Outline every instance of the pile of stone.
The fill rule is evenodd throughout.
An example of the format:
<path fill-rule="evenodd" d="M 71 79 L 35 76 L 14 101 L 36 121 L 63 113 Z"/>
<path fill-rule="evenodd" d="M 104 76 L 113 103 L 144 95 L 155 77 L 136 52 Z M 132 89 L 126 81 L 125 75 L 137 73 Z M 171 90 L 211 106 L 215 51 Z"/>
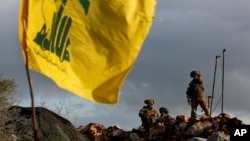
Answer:
<path fill-rule="evenodd" d="M 68 120 L 54 113 L 47 109 L 41 107 L 36 109 L 36 113 L 38 121 L 39 129 L 39 133 L 41 141 L 61 141 L 65 140 L 76 141 L 146 141 L 150 140 L 155 141 L 229 141 L 230 128 L 237 125 L 243 125 L 243 122 L 235 117 L 231 118 L 228 114 L 221 114 L 212 118 L 205 116 L 196 116 L 195 118 L 191 118 L 187 116 L 181 115 L 174 118 L 169 115 L 162 119 L 158 120 L 147 129 L 142 126 L 135 128 L 130 131 L 126 131 L 122 129 L 117 125 L 106 128 L 105 126 L 99 123 L 90 123 L 87 125 L 81 126 L 76 129 Z M 13 106 L 9 110 L 8 114 L 10 114 L 9 118 L 5 122 L 4 127 L 2 127 L 4 135 L 0 133 L 0 140 L 3 141 L 7 140 L 16 141 L 34 141 L 34 132 L 32 118 L 32 109 L 28 107 Z M 8 137 L 8 138 L 4 140 L 3 137 Z"/>
<path fill-rule="evenodd" d="M 190 118 L 187 116 L 181 115 L 174 118 L 169 116 L 168 120 L 162 121 L 158 121 L 147 130 L 142 126 L 135 128 L 130 131 L 126 131 L 122 130 L 119 126 L 114 126 L 106 128 L 104 125 L 97 123 L 91 123 L 87 125 L 78 127 L 78 131 L 87 138 L 92 141 L 118 141 L 116 140 L 124 141 L 128 140 L 133 141 L 144 141 L 148 140 L 167 141 L 229 141 L 230 139 L 229 135 L 230 131 L 230 127 L 237 125 L 241 125 L 244 123 L 236 117 L 232 118 L 227 114 L 221 114 L 212 118 L 208 118 L 207 116 L 198 116 L 195 118 Z"/>

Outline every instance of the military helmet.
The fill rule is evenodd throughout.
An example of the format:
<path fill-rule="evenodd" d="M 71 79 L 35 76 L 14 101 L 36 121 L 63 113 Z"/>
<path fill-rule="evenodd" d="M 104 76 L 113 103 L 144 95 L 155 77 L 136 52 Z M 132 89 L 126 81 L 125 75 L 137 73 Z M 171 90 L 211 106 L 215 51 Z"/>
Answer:
<path fill-rule="evenodd" d="M 160 113 L 162 112 L 168 114 L 169 111 L 168 110 L 166 107 L 162 107 L 159 109 Z"/>
<path fill-rule="evenodd" d="M 148 105 L 153 105 L 154 104 L 154 100 L 152 99 L 148 99 L 143 102 Z"/>
<path fill-rule="evenodd" d="M 193 71 L 190 73 L 190 77 L 194 77 L 194 75 L 196 75 L 200 76 L 200 71 L 195 71 L 197 70 Z"/>

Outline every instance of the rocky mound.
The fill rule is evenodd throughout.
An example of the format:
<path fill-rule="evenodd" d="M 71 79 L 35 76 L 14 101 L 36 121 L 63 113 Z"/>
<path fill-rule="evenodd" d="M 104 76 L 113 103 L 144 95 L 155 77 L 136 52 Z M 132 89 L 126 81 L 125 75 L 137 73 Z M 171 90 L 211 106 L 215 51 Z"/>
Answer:
<path fill-rule="evenodd" d="M 244 123 L 235 117 L 233 118 L 226 114 L 221 114 L 212 118 L 209 118 L 205 116 L 198 116 L 195 118 L 190 118 L 187 116 L 179 116 L 172 118 L 169 114 L 164 120 L 160 120 L 155 123 L 148 129 L 146 129 L 142 126 L 135 128 L 130 131 L 126 131 L 122 129 L 117 126 L 106 127 L 99 123 L 90 123 L 87 125 L 83 125 L 76 128 L 66 119 L 52 112 L 45 108 L 36 108 L 36 112 L 37 116 L 41 141 L 119 141 L 143 141 L 147 140 L 164 141 L 229 141 L 230 127 L 237 125 L 241 125 Z M 4 129 L 6 133 L 10 134 L 9 140 L 16 141 L 33 141 L 34 137 L 32 117 L 32 109 L 15 106 L 9 109 L 10 118 L 6 121 Z"/>
<path fill-rule="evenodd" d="M 137 129 L 132 129 L 132 131 L 125 131 L 119 128 L 119 126 L 115 126 L 106 128 L 101 124 L 97 123 L 91 123 L 85 126 L 78 127 L 78 131 L 84 135 L 85 135 L 92 141 L 141 141 L 151 140 L 154 141 L 229 141 L 230 139 L 229 133 L 232 126 L 239 125 L 243 125 L 242 121 L 236 118 L 230 118 L 230 116 L 226 114 L 221 114 L 213 118 L 209 118 L 205 116 L 199 116 L 195 118 L 190 118 L 187 116 L 177 116 L 175 119 L 169 116 L 163 121 L 158 121 L 147 130 L 142 126 Z"/>
<path fill-rule="evenodd" d="M 36 112 L 38 123 L 41 140 L 42 141 L 83 141 L 87 140 L 84 136 L 80 134 L 74 126 L 66 119 L 52 112 L 45 108 L 42 108 L 38 107 L 37 109 L 36 107 Z M 32 110 L 31 108 L 27 108 L 16 106 L 9 108 L 9 110 L 10 118 L 6 121 L 5 126 L 6 124 L 5 131 L 5 132 L 13 135 L 10 138 L 10 140 L 25 141 L 33 141 L 34 139 L 34 134 L 32 116 Z"/>

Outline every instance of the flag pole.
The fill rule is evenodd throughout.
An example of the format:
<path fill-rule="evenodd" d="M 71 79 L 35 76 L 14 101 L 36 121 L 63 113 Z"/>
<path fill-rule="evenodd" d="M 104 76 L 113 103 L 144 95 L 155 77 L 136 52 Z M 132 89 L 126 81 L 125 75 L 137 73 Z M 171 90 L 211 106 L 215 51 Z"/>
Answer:
<path fill-rule="evenodd" d="M 28 56 L 27 49 L 28 48 L 24 49 L 26 62 L 25 67 L 26 65 L 26 71 L 29 87 L 31 99 L 32 112 L 33 120 L 34 136 L 35 141 L 40 141 L 40 135 L 39 137 L 38 127 L 36 115 L 35 104 L 33 90 L 32 85 L 32 81 L 30 75 L 29 69 L 28 67 L 29 61 Z"/>
<path fill-rule="evenodd" d="M 22 51 L 23 49 L 23 54 L 25 57 L 25 65 L 27 78 L 29 86 L 30 93 L 31 99 L 32 112 L 32 116 L 34 132 L 34 140 L 36 141 L 40 141 L 40 136 L 39 136 L 37 120 L 36 115 L 35 104 L 33 91 L 32 86 L 32 81 L 30 76 L 29 67 L 29 62 L 28 51 L 27 44 L 25 40 L 26 40 L 26 35 L 25 31 L 27 27 L 28 19 L 27 21 L 28 11 L 28 0 L 23 0 L 21 4 L 22 5 L 20 11 L 21 14 L 19 15 L 20 25 L 21 30 L 19 30 L 19 36 L 21 40 L 21 42 L 23 46 Z"/>

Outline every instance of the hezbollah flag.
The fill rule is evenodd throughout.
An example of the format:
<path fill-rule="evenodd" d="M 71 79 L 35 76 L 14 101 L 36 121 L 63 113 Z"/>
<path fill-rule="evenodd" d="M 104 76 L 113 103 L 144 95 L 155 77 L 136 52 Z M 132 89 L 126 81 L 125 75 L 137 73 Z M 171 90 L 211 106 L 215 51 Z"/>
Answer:
<path fill-rule="evenodd" d="M 137 57 L 151 26 L 153 21 L 156 2 L 155 0 L 21 0 L 19 19 L 19 37 L 25 62 L 31 69 L 41 73 L 50 78 L 60 87 L 65 89 L 81 97 L 94 102 L 113 104 L 117 102 L 119 90 L 123 81 L 133 65 Z"/>

